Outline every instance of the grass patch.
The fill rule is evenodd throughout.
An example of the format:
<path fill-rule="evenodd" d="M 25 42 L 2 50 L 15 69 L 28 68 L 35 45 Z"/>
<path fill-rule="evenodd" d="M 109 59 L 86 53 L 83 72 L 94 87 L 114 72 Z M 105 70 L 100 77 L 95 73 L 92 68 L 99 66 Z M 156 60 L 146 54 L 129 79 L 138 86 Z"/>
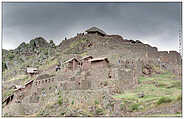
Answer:
<path fill-rule="evenodd" d="M 58 60 L 57 59 L 51 60 L 53 59 L 48 59 L 45 64 L 41 65 L 39 68 L 40 70 L 44 70 L 47 69 L 52 66 L 58 63 Z"/>
<path fill-rule="evenodd" d="M 161 97 L 157 102 L 158 106 L 159 105 L 163 103 L 167 103 L 172 102 L 172 99 L 168 97 Z"/>
<path fill-rule="evenodd" d="M 9 90 L 4 93 L 3 92 L 3 97 L 4 99 L 9 96 L 13 94 L 14 90 L 15 89 L 10 89 L 12 90 Z"/>
<path fill-rule="evenodd" d="M 115 96 L 112 97 L 117 98 L 127 99 L 131 100 L 136 98 L 137 97 L 135 93 L 131 93 L 127 92 L 128 93 L 120 94 L 119 94 Z"/>
<path fill-rule="evenodd" d="M 7 81 L 8 82 L 12 81 L 19 80 L 25 81 L 29 79 L 29 76 L 27 75 L 18 75 L 13 78 Z"/>
<path fill-rule="evenodd" d="M 138 78 L 139 84 L 136 88 L 132 90 L 127 90 L 123 92 L 125 93 L 114 95 L 113 97 L 115 98 L 122 99 L 122 102 L 126 104 L 129 108 L 129 110 L 134 111 L 139 110 L 141 106 L 144 110 L 157 106 L 164 103 L 170 103 L 175 100 L 176 101 L 182 100 L 181 99 L 181 95 L 182 91 L 181 88 L 182 88 L 181 84 L 181 80 L 173 80 L 174 75 L 168 72 L 164 72 L 166 73 L 152 75 L 151 77 L 140 77 Z M 140 98 L 137 96 L 142 92 L 144 92 L 144 97 Z"/>
<path fill-rule="evenodd" d="M 135 104 L 130 105 L 129 110 L 130 111 L 135 111 L 139 110 L 139 108 L 140 104 L 135 103 Z"/>
<path fill-rule="evenodd" d="M 89 40 L 85 38 L 81 38 L 83 39 L 77 40 L 71 43 L 70 48 L 73 48 L 85 43 Z"/>

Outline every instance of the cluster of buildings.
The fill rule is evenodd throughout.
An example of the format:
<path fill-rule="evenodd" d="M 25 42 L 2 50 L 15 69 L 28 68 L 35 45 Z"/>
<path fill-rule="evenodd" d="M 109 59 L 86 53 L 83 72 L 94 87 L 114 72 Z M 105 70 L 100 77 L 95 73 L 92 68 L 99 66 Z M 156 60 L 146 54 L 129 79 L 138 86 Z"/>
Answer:
<path fill-rule="evenodd" d="M 104 57 L 100 58 L 94 58 L 91 56 L 86 56 L 82 58 L 78 60 L 79 59 L 75 58 L 74 57 L 64 62 L 65 69 L 66 71 L 71 70 L 73 71 L 79 68 L 80 68 L 85 71 L 86 70 L 88 70 L 90 68 L 99 68 L 108 67 L 109 63 L 109 62 L 108 58 Z"/>

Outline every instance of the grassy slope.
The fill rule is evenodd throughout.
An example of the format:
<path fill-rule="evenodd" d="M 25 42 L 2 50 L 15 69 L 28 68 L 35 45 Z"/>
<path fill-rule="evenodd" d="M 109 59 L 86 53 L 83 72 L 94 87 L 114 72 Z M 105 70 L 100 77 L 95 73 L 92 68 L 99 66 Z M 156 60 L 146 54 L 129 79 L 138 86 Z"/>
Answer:
<path fill-rule="evenodd" d="M 160 105 L 162 105 L 165 103 L 173 103 L 177 101 L 181 100 L 181 92 L 182 94 L 181 85 L 181 80 L 173 80 L 174 77 L 176 77 L 172 74 L 168 72 L 164 72 L 166 73 L 154 75 L 151 77 L 140 77 L 139 80 L 139 84 L 137 88 L 132 90 L 128 90 L 124 92 L 126 93 L 115 95 L 114 94 L 114 98 L 122 99 L 122 109 L 124 106 L 128 107 L 128 110 L 131 111 L 144 111 Z M 137 95 L 143 91 L 145 96 L 143 98 L 139 98 Z M 173 116 L 178 116 L 178 114 L 177 114 Z M 169 114 L 164 114 L 167 115 Z"/>

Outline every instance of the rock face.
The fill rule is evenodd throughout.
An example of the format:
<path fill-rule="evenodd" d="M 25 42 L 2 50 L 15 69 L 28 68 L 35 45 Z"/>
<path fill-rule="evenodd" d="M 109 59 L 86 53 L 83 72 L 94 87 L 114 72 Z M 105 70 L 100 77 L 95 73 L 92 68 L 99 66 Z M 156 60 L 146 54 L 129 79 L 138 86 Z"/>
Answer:
<path fill-rule="evenodd" d="M 53 41 L 54 40 L 50 40 L 49 45 L 49 47 L 54 48 L 56 47 Z"/>
<path fill-rule="evenodd" d="M 43 38 L 42 37 L 38 37 L 34 39 L 33 38 L 30 42 L 30 45 L 33 47 L 38 47 L 36 48 L 41 47 L 48 47 L 49 43 Z"/>
<path fill-rule="evenodd" d="M 24 50 L 26 47 L 26 43 L 24 42 L 20 44 L 17 48 L 17 50 L 21 51 L 20 52 Z"/>

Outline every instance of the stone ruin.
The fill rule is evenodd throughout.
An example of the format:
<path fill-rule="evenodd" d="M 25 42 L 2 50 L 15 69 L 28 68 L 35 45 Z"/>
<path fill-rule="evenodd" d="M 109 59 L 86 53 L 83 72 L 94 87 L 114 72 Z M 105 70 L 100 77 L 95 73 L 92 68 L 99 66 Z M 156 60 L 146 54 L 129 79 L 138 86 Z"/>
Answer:
<path fill-rule="evenodd" d="M 9 97 L 5 102 L 8 104 L 12 100 L 18 103 L 39 103 L 41 97 L 51 92 L 57 92 L 62 91 L 64 96 L 72 97 L 72 92 L 79 92 L 74 94 L 78 95 L 82 94 L 86 91 L 93 91 L 97 92 L 102 90 L 102 92 L 106 92 L 108 94 L 112 94 L 121 93 L 128 89 L 136 87 L 138 83 L 137 78 L 142 75 L 151 75 L 154 73 L 159 73 L 159 71 L 155 70 L 153 66 L 157 66 L 161 69 L 167 70 L 175 74 L 179 80 L 182 75 L 181 61 L 181 57 L 179 53 L 175 51 L 158 51 L 156 47 L 151 47 L 139 41 L 125 40 L 117 35 L 103 35 L 103 37 L 108 38 L 116 37 L 118 42 L 122 42 L 126 47 L 128 43 L 131 47 L 130 51 L 135 53 L 132 59 L 131 55 L 133 54 L 128 54 L 126 58 L 119 58 L 118 63 L 114 63 L 109 57 L 94 58 L 92 55 L 84 57 L 80 59 L 74 57 L 68 60 L 64 64 L 64 68 L 62 72 L 61 70 L 62 75 L 58 77 L 56 76 L 50 76 L 49 74 L 45 74 L 37 77 L 36 79 L 31 81 L 26 84 L 24 88 L 19 89 L 15 91 L 14 95 Z M 25 102 L 23 101 L 25 96 L 29 97 Z M 83 37 L 85 34 L 78 34 L 78 36 Z M 91 35 L 91 32 L 86 35 Z M 116 108 L 116 103 L 113 107 Z M 80 99 L 84 102 L 86 100 Z M 71 94 L 67 92 L 71 92 Z"/>

